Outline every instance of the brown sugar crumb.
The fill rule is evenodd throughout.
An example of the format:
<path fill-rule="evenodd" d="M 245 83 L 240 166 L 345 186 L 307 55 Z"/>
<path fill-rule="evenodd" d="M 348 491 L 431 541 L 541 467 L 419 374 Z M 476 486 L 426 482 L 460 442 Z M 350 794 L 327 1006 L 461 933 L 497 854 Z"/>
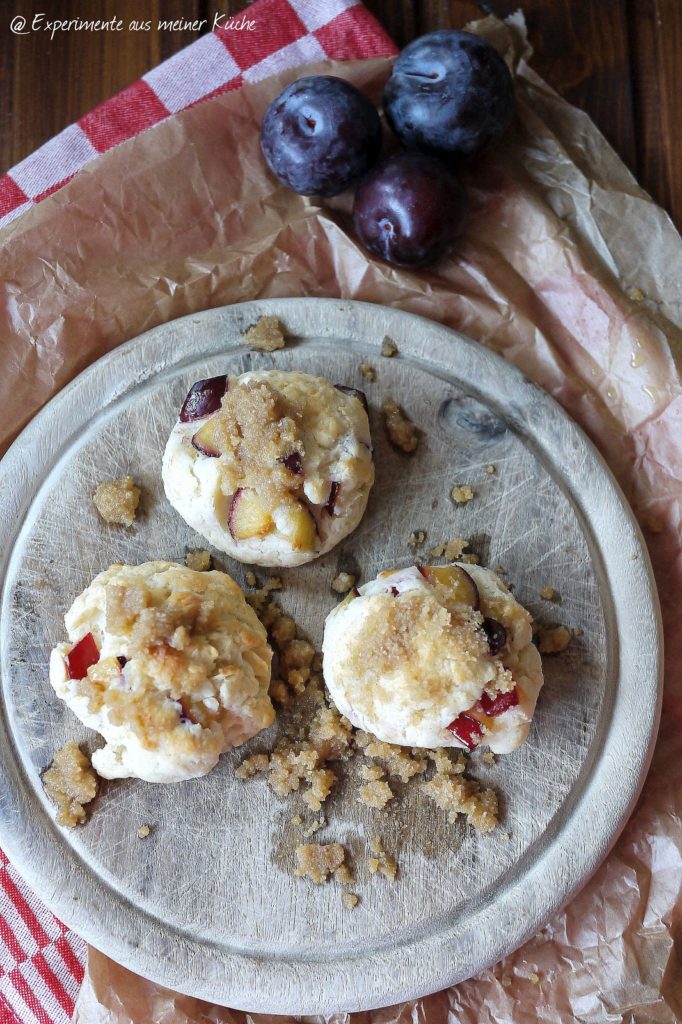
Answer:
<path fill-rule="evenodd" d="M 359 902 L 359 898 L 356 894 L 352 893 L 344 892 L 342 896 L 342 902 L 345 909 L 352 910 L 357 906 Z"/>
<path fill-rule="evenodd" d="M 626 293 L 628 297 L 632 301 L 636 303 L 642 303 L 645 297 L 644 293 L 638 287 L 634 286 L 629 286 Z"/>
<path fill-rule="evenodd" d="M 445 543 L 438 545 L 431 550 L 431 555 L 438 558 L 443 557 L 449 562 L 461 560 L 465 548 L 469 546 L 468 542 L 463 538 L 455 538 Z"/>
<path fill-rule="evenodd" d="M 394 795 L 390 787 L 386 781 L 377 781 L 369 782 L 358 789 L 358 801 L 367 806 L 376 809 L 382 809 L 393 799 Z"/>
<path fill-rule="evenodd" d="M 443 774 L 439 772 L 429 781 L 422 784 L 421 789 L 438 807 L 448 812 L 448 821 L 454 824 L 459 814 L 464 814 L 472 825 L 479 831 L 484 833 L 492 831 L 498 825 L 498 809 L 497 796 L 493 790 L 483 788 L 476 781 L 467 779 L 460 775 Z"/>
<path fill-rule="evenodd" d="M 304 829 L 303 834 L 304 838 L 309 838 L 321 829 L 326 826 L 327 822 L 323 815 L 313 821 L 309 826 Z M 299 815 L 299 824 L 303 823 Z"/>
<path fill-rule="evenodd" d="M 308 729 L 308 740 L 314 746 L 322 760 L 343 760 L 351 753 L 353 741 L 353 730 L 350 724 L 335 708 L 324 706 L 316 710 Z"/>
<path fill-rule="evenodd" d="M 82 752 L 75 741 L 70 741 L 55 753 L 51 766 L 44 772 L 42 779 L 45 790 L 58 808 L 56 818 L 58 824 L 73 827 L 85 821 L 86 815 L 83 805 L 93 800 L 97 791 L 97 775 L 91 767 L 89 758 Z"/>
<path fill-rule="evenodd" d="M 401 408 L 394 400 L 387 398 L 382 404 L 382 409 L 386 431 L 390 441 L 398 449 L 408 454 L 415 451 L 419 442 L 419 431 L 413 422 L 409 419 Z"/>
<path fill-rule="evenodd" d="M 439 748 L 428 752 L 428 756 L 432 761 L 436 769 L 437 773 L 445 775 L 456 775 L 461 774 L 466 770 L 467 762 L 463 753 L 459 750 L 454 756 L 454 761 L 447 748 Z"/>
<path fill-rule="evenodd" d="M 185 562 L 187 567 L 195 571 L 206 571 L 210 570 L 212 561 L 210 553 L 206 550 L 189 550 L 186 555 Z"/>
<path fill-rule="evenodd" d="M 271 352 L 283 348 L 285 344 L 285 339 L 282 327 L 278 319 L 273 316 L 263 316 L 250 328 L 243 334 L 243 341 L 252 349 L 259 351 Z"/>
<path fill-rule="evenodd" d="M 132 476 L 126 476 L 100 484 L 93 496 L 93 501 L 102 519 L 108 523 L 118 525 L 131 526 L 134 521 L 142 490 L 134 482 Z"/>
<path fill-rule="evenodd" d="M 561 599 L 559 592 L 554 589 L 553 587 L 548 585 L 544 587 L 539 591 L 540 597 L 544 600 L 556 603 L 559 603 Z"/>
<path fill-rule="evenodd" d="M 383 357 L 390 358 L 394 357 L 398 352 L 398 347 L 393 339 L 386 335 L 383 339 L 381 349 L 381 354 Z"/>
<path fill-rule="evenodd" d="M 493 475 L 496 473 L 496 469 L 495 465 L 491 464 L 489 464 L 486 468 L 486 473 L 489 475 Z"/>
<path fill-rule="evenodd" d="M 573 637 L 577 638 L 582 636 L 584 635 L 584 631 L 582 627 L 575 627 L 571 630 Z"/>
<path fill-rule="evenodd" d="M 331 583 L 331 589 L 337 593 L 344 594 L 350 591 L 355 584 L 357 578 L 353 575 L 345 572 L 340 572 Z"/>
<path fill-rule="evenodd" d="M 426 771 L 428 761 L 415 748 L 411 751 L 407 748 L 383 742 L 360 730 L 356 734 L 356 742 L 358 746 L 369 759 L 382 761 L 389 775 L 397 777 L 403 782 L 407 782 L 413 777 Z"/>
<path fill-rule="evenodd" d="M 512 980 L 510 976 L 506 975 L 503 975 L 501 979 L 501 983 L 504 988 L 508 987 L 512 984 Z"/>
<path fill-rule="evenodd" d="M 503 565 L 497 564 L 494 568 L 494 572 L 499 575 L 507 575 L 508 571 Z"/>
<path fill-rule="evenodd" d="M 283 585 L 281 577 L 273 577 L 265 581 L 263 587 L 252 593 L 245 594 L 245 598 L 258 615 L 270 599 L 271 592 L 277 590 L 281 590 Z M 255 576 L 254 577 L 254 586 L 257 582 Z"/>
<path fill-rule="evenodd" d="M 422 530 L 413 531 L 409 537 L 407 542 L 409 547 L 413 548 L 421 547 L 425 543 L 426 537 L 426 532 Z"/>
<path fill-rule="evenodd" d="M 570 640 L 570 634 L 567 628 L 563 625 L 558 627 L 542 629 L 539 633 L 539 642 L 538 647 L 541 654 L 554 654 L 563 652 L 568 647 Z"/>
<path fill-rule="evenodd" d="M 311 772 L 307 780 L 310 785 L 310 789 L 303 794 L 303 799 L 312 811 L 320 811 L 323 802 L 327 799 L 336 781 L 336 774 L 330 769 L 324 769 L 317 769 Z"/>
<path fill-rule="evenodd" d="M 491 750 L 486 750 L 482 755 L 481 759 L 484 764 L 491 767 L 496 764 L 496 759 L 494 754 Z"/>
<path fill-rule="evenodd" d="M 468 485 L 457 485 L 452 488 L 450 496 L 452 500 L 455 504 L 463 504 L 469 502 L 474 498 L 475 494 L 474 490 Z"/>
<path fill-rule="evenodd" d="M 251 571 L 247 571 L 245 575 L 245 581 L 248 586 L 254 588 L 258 586 L 257 576 Z"/>
<path fill-rule="evenodd" d="M 360 776 L 367 781 L 375 781 L 384 778 L 385 772 L 380 766 L 371 764 L 373 765 L 362 765 L 360 768 Z"/>
<path fill-rule="evenodd" d="M 144 839 L 148 837 L 151 832 L 151 828 L 148 824 L 144 824 L 137 829 L 137 835 L 139 839 Z"/>
<path fill-rule="evenodd" d="M 528 980 L 534 985 L 538 985 L 540 981 L 539 976 L 535 972 L 531 972 L 528 976 Z"/>
<path fill-rule="evenodd" d="M 334 873 L 335 880 L 345 885 L 352 884 L 355 880 L 349 865 L 344 862 Z"/>
<path fill-rule="evenodd" d="M 345 863 L 345 851 L 342 845 L 338 843 L 330 844 L 302 844 L 296 847 L 295 851 L 297 862 L 297 866 L 294 873 L 297 877 L 308 877 L 316 884 L 322 884 Z"/>
<path fill-rule="evenodd" d="M 363 362 L 359 368 L 362 375 L 368 382 L 372 383 L 376 381 L 377 377 L 376 369 L 372 365 L 367 362 Z"/>
<path fill-rule="evenodd" d="M 370 845 L 370 849 L 374 856 L 370 857 L 368 861 L 369 872 L 373 874 L 379 873 L 391 881 L 395 881 L 398 870 L 398 864 L 396 859 L 384 849 L 382 839 L 378 838 L 373 840 Z"/>
<path fill-rule="evenodd" d="M 259 773 L 267 771 L 269 763 L 269 754 L 260 753 L 252 755 L 244 760 L 241 764 L 235 771 L 235 775 L 239 778 L 243 780 L 250 778 Z"/>

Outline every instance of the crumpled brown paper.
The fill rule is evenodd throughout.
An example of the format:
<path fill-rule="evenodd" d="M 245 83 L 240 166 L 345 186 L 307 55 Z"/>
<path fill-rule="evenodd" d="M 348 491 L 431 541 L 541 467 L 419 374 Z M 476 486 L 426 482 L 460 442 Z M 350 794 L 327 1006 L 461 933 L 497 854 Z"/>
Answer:
<path fill-rule="evenodd" d="M 2 374 L 0 442 L 5 446 L 43 403 L 95 357 L 156 324 L 200 309 L 258 297 L 297 295 L 341 296 L 394 305 L 450 324 L 500 352 L 553 394 L 592 437 L 618 477 L 645 530 L 661 595 L 667 640 L 666 686 L 661 729 L 651 772 L 635 814 L 606 862 L 583 891 L 528 944 L 494 968 L 449 990 L 400 1007 L 354 1015 L 356 1023 L 564 1021 L 674 1021 L 682 1018 L 682 966 L 678 962 L 682 901 L 682 659 L 678 637 L 682 623 L 682 483 L 682 407 L 679 366 L 682 332 L 681 240 L 667 217 L 640 188 L 586 116 L 563 101 L 528 67 L 524 25 L 518 16 L 505 24 L 490 18 L 475 26 L 505 52 L 516 73 L 518 118 L 505 143 L 464 170 L 472 208 L 466 232 L 451 258 L 432 270 L 414 273 L 371 260 L 349 233 L 345 212 L 289 193 L 270 178 L 258 150 L 258 124 L 268 102 L 300 69 L 204 103 L 149 130 L 100 158 L 67 186 L 0 232 Z M 190 1024 L 265 1020 L 200 1002 L 154 986 L 93 951 L 74 1019 L 81 1024 Z M 352 81 L 378 101 L 389 60 L 317 66 Z"/>

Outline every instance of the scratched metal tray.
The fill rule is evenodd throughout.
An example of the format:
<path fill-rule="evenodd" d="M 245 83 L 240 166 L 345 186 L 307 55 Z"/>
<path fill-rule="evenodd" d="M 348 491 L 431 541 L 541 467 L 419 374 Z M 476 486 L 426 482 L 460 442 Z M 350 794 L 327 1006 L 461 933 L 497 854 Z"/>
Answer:
<path fill-rule="evenodd" d="M 252 1011 L 305 1014 L 370 1008 L 425 994 L 471 975 L 523 943 L 586 879 L 602 860 L 633 806 L 647 768 L 659 713 L 661 648 L 658 601 L 644 544 L 626 503 L 592 444 L 550 398 L 488 349 L 420 317 L 373 305 L 331 300 L 291 299 L 255 302 L 201 313 L 156 328 L 97 362 L 62 392 L 32 421 L 0 465 L 0 548 L 2 555 L 0 778 L 0 842 L 25 877 L 56 914 L 94 945 L 136 972 L 184 992 Z M 245 750 L 226 755 L 209 777 L 167 787 L 129 780 L 103 783 L 88 825 L 76 830 L 58 828 L 38 777 L 60 745 L 72 737 L 92 748 L 98 741 L 53 694 L 48 683 L 48 651 L 64 635 L 62 614 L 95 574 L 113 561 L 178 560 L 201 541 L 172 510 L 163 496 L 159 466 L 164 445 L 187 387 L 199 377 L 271 366 L 296 368 L 364 389 L 370 401 L 377 479 L 362 525 L 334 551 L 309 565 L 284 572 L 283 604 L 319 648 L 325 616 L 337 600 L 329 585 L 339 570 L 359 571 L 366 581 L 381 569 L 411 562 L 407 539 L 414 529 L 427 531 L 427 548 L 455 536 L 473 537 L 487 565 L 503 564 L 520 600 L 534 612 L 583 630 L 563 655 L 544 659 L 546 681 L 528 744 L 489 768 L 473 755 L 473 774 L 501 794 L 502 826 L 486 837 L 447 819 L 411 784 L 397 807 L 379 814 L 360 805 L 349 782 L 326 805 L 331 824 L 314 839 L 343 842 L 353 855 L 360 904 L 345 911 L 337 883 L 316 887 L 293 877 L 296 803 L 279 801 L 261 778 L 244 784 L 232 775 Z M 90 497 L 99 482 L 129 471 L 144 487 L 142 511 L 131 531 L 106 527 L 96 516 Z M 407 458 L 386 444 L 378 406 L 387 392 L 401 401 L 425 434 L 416 456 Z M 278 315 L 296 341 L 273 355 L 250 353 L 239 342 L 244 328 L 266 313 Z M 394 884 L 367 872 L 367 840 L 378 834 L 400 861 L 400 879 Z M 456 508 L 447 497 L 454 482 L 472 484 L 476 500 Z M 387 360 L 378 354 L 385 334 L 395 339 L 401 355 Z M 377 383 L 367 385 L 357 367 L 367 358 L 378 368 Z M 542 603 L 538 593 L 547 584 L 561 592 L 561 605 Z M 221 557 L 217 562 L 243 583 L 244 566 Z M 277 726 L 248 745 L 257 750 L 274 737 Z M 136 829 L 149 822 L 152 834 L 141 842 Z"/>

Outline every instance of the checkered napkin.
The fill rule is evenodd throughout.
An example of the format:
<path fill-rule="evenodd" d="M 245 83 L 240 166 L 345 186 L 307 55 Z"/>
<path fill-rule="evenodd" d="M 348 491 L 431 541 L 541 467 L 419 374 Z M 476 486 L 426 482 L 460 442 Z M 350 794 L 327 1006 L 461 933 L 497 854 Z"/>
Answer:
<path fill-rule="evenodd" d="M 242 14 L 255 25 L 254 30 L 221 28 L 201 38 L 71 125 L 0 178 L 0 227 L 68 182 L 84 165 L 112 147 L 192 104 L 288 68 L 326 58 L 342 60 L 390 55 L 397 49 L 375 19 L 355 0 L 257 0 Z M 39 901 L 0 851 L 0 1024 L 67 1024 L 82 979 L 86 950 L 85 942 L 63 925 Z"/>

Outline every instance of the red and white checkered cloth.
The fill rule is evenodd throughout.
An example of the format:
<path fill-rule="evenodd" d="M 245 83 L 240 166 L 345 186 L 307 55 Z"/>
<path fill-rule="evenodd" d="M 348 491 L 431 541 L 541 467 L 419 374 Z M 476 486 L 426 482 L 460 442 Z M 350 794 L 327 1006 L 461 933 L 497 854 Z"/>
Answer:
<path fill-rule="evenodd" d="M 257 0 L 232 20 L 239 22 L 242 16 L 254 24 L 254 30 L 219 28 L 201 38 L 80 119 L 15 166 L 0 179 L 0 227 L 67 183 L 83 166 L 107 150 L 181 110 L 207 98 L 269 76 L 281 70 L 327 58 L 343 60 L 389 55 L 397 52 L 394 43 L 370 13 L 356 0 Z"/>
<path fill-rule="evenodd" d="M 71 125 L 0 178 L 0 227 L 60 188 L 96 156 L 192 104 L 287 68 L 323 59 L 358 59 L 394 54 L 397 48 L 375 19 L 357 0 L 257 0 L 242 13 L 255 25 L 253 31 L 223 29 L 207 34 Z M 86 950 L 85 942 L 63 925 L 40 902 L 0 851 L 0 1024 L 67 1024 L 83 975 Z"/>

